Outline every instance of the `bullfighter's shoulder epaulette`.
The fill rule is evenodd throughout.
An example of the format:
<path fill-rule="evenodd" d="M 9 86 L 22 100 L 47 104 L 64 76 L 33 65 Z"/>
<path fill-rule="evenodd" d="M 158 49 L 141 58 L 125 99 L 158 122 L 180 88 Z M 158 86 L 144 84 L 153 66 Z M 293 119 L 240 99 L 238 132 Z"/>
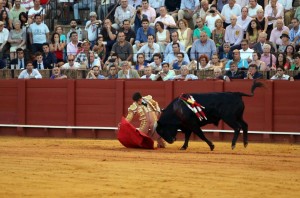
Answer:
<path fill-rule="evenodd" d="M 136 102 L 132 103 L 128 109 L 128 111 L 136 111 L 137 107 L 138 107 L 136 103 L 134 103 Z"/>
<path fill-rule="evenodd" d="M 148 95 L 143 97 L 144 98 L 147 100 L 152 100 L 152 96 L 151 95 Z"/>

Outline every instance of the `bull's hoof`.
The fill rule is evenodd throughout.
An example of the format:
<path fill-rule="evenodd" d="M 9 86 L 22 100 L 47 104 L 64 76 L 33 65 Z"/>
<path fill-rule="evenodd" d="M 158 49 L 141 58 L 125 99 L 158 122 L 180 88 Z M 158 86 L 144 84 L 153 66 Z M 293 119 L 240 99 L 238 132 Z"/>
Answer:
<path fill-rule="evenodd" d="M 231 147 L 233 151 L 235 149 L 235 145 L 233 145 Z"/>
<path fill-rule="evenodd" d="M 244 148 L 247 148 L 248 144 L 248 142 L 245 142 L 244 144 Z"/>
<path fill-rule="evenodd" d="M 188 148 L 184 146 L 183 146 L 179 149 L 182 150 L 186 150 Z"/>
<path fill-rule="evenodd" d="M 215 147 L 213 144 L 211 145 L 210 146 L 210 150 L 213 151 Z"/>

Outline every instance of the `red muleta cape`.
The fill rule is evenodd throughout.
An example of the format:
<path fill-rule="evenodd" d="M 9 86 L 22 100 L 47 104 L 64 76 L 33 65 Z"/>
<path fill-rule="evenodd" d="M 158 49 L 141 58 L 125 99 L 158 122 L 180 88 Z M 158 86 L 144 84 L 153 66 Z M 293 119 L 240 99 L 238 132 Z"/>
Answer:
<path fill-rule="evenodd" d="M 139 148 L 150 149 L 154 149 L 154 142 L 149 136 L 142 132 L 137 129 L 131 124 L 123 117 L 122 117 L 118 132 L 117 137 L 121 144 L 128 148 Z"/>

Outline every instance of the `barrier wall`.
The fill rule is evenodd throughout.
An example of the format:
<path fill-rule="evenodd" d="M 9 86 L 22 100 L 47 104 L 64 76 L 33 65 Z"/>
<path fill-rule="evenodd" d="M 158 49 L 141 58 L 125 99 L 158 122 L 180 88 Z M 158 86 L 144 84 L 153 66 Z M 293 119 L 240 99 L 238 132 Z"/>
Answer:
<path fill-rule="evenodd" d="M 253 82 L 250 80 L 237 80 L 227 83 L 220 81 L 209 80 L 197 81 L 172 81 L 164 82 L 160 81 L 132 80 L 43 80 L 0 80 L 0 124 L 37 125 L 66 126 L 84 126 L 107 127 L 116 127 L 122 115 L 126 116 L 128 106 L 132 103 L 131 97 L 134 92 L 139 91 L 144 95 L 152 95 L 159 103 L 162 108 L 166 107 L 171 101 L 174 98 L 185 92 L 191 93 L 232 91 L 236 91 L 250 93 L 250 89 Z M 246 106 L 244 116 L 249 125 L 249 131 L 300 132 L 300 106 L 298 106 L 300 94 L 300 81 L 291 82 L 287 81 L 274 81 L 262 80 L 266 87 L 256 89 L 254 97 L 243 97 Z M 4 135 L 68 137 L 109 138 L 115 138 L 115 131 L 111 130 L 97 130 L 93 129 L 89 130 L 79 129 L 56 129 L 46 128 L 0 127 L 0 135 Z M 299 142 L 300 138 L 296 135 L 256 135 L 252 134 L 248 136 L 250 140 L 265 141 L 286 141 Z M 207 133 L 208 137 L 220 140 L 228 140 L 232 138 L 232 133 Z M 219 126 L 207 125 L 204 129 L 231 129 L 221 121 Z M 138 122 L 135 120 L 134 125 L 138 126 Z"/>

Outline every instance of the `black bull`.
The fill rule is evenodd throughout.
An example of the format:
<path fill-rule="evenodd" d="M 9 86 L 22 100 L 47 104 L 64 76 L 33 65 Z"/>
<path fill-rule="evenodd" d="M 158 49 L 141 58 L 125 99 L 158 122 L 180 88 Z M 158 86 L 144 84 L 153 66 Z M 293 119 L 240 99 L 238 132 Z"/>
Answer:
<path fill-rule="evenodd" d="M 200 121 L 196 114 L 190 110 L 187 106 L 179 97 L 174 99 L 163 111 L 157 123 L 156 131 L 164 140 L 171 144 L 176 140 L 178 129 L 185 133 L 185 140 L 183 146 L 180 148 L 183 150 L 187 149 L 190 136 L 192 132 L 193 132 L 208 144 L 211 150 L 215 149 L 213 143 L 206 138 L 200 127 L 201 127 L 207 124 L 213 124 L 217 126 L 221 119 L 234 130 L 234 136 L 232 140 L 232 149 L 234 149 L 241 129 L 243 130 L 243 137 L 244 147 L 247 147 L 248 143 L 248 124 L 243 120 L 244 104 L 242 96 L 252 97 L 254 94 L 254 90 L 258 87 L 263 87 L 262 83 L 254 81 L 251 90 L 251 94 L 247 94 L 239 92 L 219 92 L 200 94 L 189 94 L 199 103 L 206 108 L 203 110 L 207 118 L 207 120 Z"/>

